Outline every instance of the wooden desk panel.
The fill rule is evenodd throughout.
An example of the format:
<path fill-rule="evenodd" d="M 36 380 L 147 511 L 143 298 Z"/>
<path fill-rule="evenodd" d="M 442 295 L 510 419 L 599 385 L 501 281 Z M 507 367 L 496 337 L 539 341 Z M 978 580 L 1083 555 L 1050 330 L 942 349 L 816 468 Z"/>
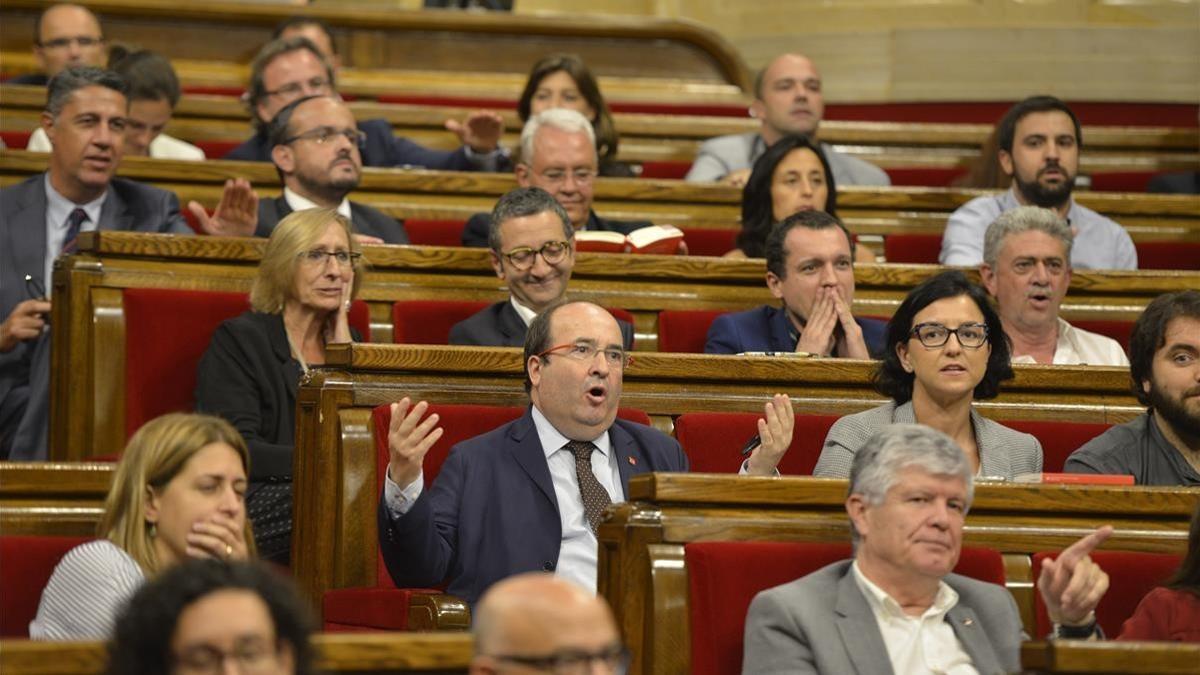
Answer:
<path fill-rule="evenodd" d="M 113 463 L 0 462 L 0 532 L 9 535 L 95 536 L 115 467 Z"/>

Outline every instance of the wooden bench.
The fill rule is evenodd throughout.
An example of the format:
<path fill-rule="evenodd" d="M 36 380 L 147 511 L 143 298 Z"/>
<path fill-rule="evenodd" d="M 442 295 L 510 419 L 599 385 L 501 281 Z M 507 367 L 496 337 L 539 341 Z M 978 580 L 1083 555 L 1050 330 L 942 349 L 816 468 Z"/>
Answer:
<path fill-rule="evenodd" d="M 1023 643 L 1021 651 L 1021 661 L 1026 673 L 1048 674 L 1052 673 L 1071 674 L 1111 674 L 1140 673 L 1146 675 L 1181 675 L 1196 672 L 1196 665 L 1200 660 L 1200 645 L 1175 642 L 1057 641 Z"/>
<path fill-rule="evenodd" d="M 687 673 L 690 653 L 688 579 L 683 546 L 690 542 L 711 540 L 848 541 L 850 531 L 844 507 L 846 480 L 805 478 L 755 478 L 709 474 L 654 474 L 632 478 L 626 502 L 612 508 L 600 528 L 599 590 L 613 606 L 627 643 L 638 658 L 632 673 Z M 1006 582 L 1017 601 L 1028 633 L 1033 634 L 1033 593 L 1029 556 L 1036 551 L 1060 549 L 1105 522 L 1116 528 L 1104 549 L 1180 553 L 1186 551 L 1189 520 L 1196 503 L 1196 492 L 1182 488 L 1124 488 L 995 484 L 978 484 L 964 532 L 964 545 L 996 548 L 1005 556 Z"/>
<path fill-rule="evenodd" d="M 0 531 L 7 535 L 94 536 L 116 465 L 106 462 L 0 462 Z"/>

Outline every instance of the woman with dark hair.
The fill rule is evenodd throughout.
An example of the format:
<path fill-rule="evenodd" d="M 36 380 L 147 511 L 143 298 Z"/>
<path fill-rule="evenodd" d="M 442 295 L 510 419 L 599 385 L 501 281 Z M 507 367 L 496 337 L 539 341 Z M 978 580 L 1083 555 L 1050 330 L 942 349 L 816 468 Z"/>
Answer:
<path fill-rule="evenodd" d="M 893 400 L 879 407 L 841 418 L 830 428 L 813 476 L 847 477 L 855 453 L 878 429 L 893 423 L 921 423 L 950 435 L 969 458 L 977 475 L 1012 479 L 1021 474 L 1042 472 L 1043 452 L 1037 439 L 980 416 L 973 408 L 973 401 L 996 397 L 1001 381 L 1013 378 L 1008 341 L 983 289 L 967 280 L 961 271 L 947 271 L 926 280 L 910 292 L 889 322 L 883 358 L 874 376 L 876 389 Z"/>
<path fill-rule="evenodd" d="M 755 163 L 752 172 L 743 189 L 742 210 L 742 228 L 737 237 L 737 247 L 725 257 L 764 257 L 767 236 L 774 225 L 795 213 L 806 210 L 822 211 L 836 218 L 836 186 L 831 168 L 820 146 L 804 136 L 787 136 L 772 145 Z"/>
<path fill-rule="evenodd" d="M 1163 585 L 1152 590 L 1141 601 L 1130 618 L 1123 625 L 1117 640 L 1139 640 L 1200 642 L 1200 501 L 1192 516 L 1189 532 L 1187 552 L 1179 569 Z"/>
<path fill-rule="evenodd" d="M 612 177 L 631 177 L 635 175 L 628 165 L 616 160 L 618 145 L 618 135 L 610 112 L 595 78 L 579 56 L 572 54 L 550 54 L 534 63 L 518 103 L 518 114 L 523 123 L 536 114 L 551 108 L 565 108 L 580 112 L 592 123 L 595 133 L 599 167 L 598 175 Z"/>

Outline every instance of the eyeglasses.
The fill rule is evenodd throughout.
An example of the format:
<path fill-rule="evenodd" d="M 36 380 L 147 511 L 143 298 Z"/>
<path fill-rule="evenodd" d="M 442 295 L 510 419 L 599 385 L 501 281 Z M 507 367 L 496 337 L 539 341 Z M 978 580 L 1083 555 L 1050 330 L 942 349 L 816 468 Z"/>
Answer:
<path fill-rule="evenodd" d="M 501 255 L 507 258 L 514 268 L 521 272 L 533 266 L 536 256 L 540 254 L 545 262 L 550 265 L 557 264 L 565 258 L 571 249 L 571 243 L 567 241 L 548 241 L 539 248 L 535 249 L 530 247 L 519 247 Z"/>
<path fill-rule="evenodd" d="M 282 144 L 290 144 L 298 140 L 311 140 L 319 144 L 324 144 L 343 136 L 353 144 L 361 147 L 365 144 L 366 133 L 354 128 L 339 129 L 331 127 L 319 127 L 284 139 Z"/>
<path fill-rule="evenodd" d="M 68 48 L 72 43 L 76 44 L 79 48 L 90 48 L 100 46 L 104 41 L 103 37 L 78 36 L 76 37 L 67 37 L 57 38 L 43 42 L 38 41 L 38 46 L 47 50 L 59 50 Z"/>
<path fill-rule="evenodd" d="M 340 250 L 334 251 L 327 251 L 320 249 L 314 249 L 298 253 L 299 258 L 306 263 L 315 266 L 325 264 L 327 258 L 333 259 L 341 267 L 346 267 L 357 263 L 361 257 L 361 253 Z"/>
<path fill-rule="evenodd" d="M 240 642 L 229 653 L 210 645 L 201 645 L 190 648 L 180 655 L 175 656 L 175 672 L 213 674 L 225 672 L 225 664 L 228 659 L 233 659 L 238 665 L 240 673 L 269 673 L 276 672 L 277 663 L 276 659 L 279 649 L 278 645 L 265 644 L 257 639 L 245 642 Z"/>
<path fill-rule="evenodd" d="M 600 348 L 592 344 L 582 342 L 578 343 L 565 344 L 552 347 L 536 355 L 540 358 L 559 351 L 565 350 L 564 355 L 574 360 L 585 362 L 592 361 L 598 353 L 603 353 L 605 360 L 610 367 L 623 368 L 633 363 L 633 357 L 620 349 L 614 348 Z"/>
<path fill-rule="evenodd" d="M 988 340 L 988 325 L 980 323 L 964 323 L 954 329 L 950 329 L 939 323 L 922 323 L 913 327 L 909 336 L 915 336 L 923 346 L 930 348 L 941 347 L 947 343 L 951 334 L 955 335 L 960 345 L 967 348 L 979 348 Z"/>
<path fill-rule="evenodd" d="M 592 672 L 592 663 L 599 661 L 617 675 L 624 675 L 627 671 L 630 661 L 630 652 L 620 645 L 614 645 L 596 652 L 587 652 L 575 650 L 564 650 L 550 655 L 539 657 L 512 655 L 494 655 L 495 659 L 520 664 L 533 669 L 558 675 L 586 675 Z"/>
<path fill-rule="evenodd" d="M 541 174 L 543 180 L 552 185 L 558 185 L 564 183 L 568 175 L 573 176 L 575 182 L 579 184 L 589 184 L 597 175 L 597 171 L 590 169 L 576 169 L 570 172 L 559 169 L 550 169 Z"/>
<path fill-rule="evenodd" d="M 264 96 L 272 96 L 297 97 L 305 92 L 306 90 L 318 93 L 327 93 L 332 91 L 332 84 L 330 80 L 324 77 L 318 76 L 305 81 L 295 82 L 289 83 L 275 90 L 268 90 L 264 91 Z"/>

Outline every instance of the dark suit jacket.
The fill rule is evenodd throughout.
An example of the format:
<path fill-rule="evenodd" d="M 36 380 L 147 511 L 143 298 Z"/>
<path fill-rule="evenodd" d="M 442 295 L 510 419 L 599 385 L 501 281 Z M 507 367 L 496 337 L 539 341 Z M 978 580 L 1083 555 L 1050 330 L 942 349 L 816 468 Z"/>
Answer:
<path fill-rule="evenodd" d="M 409 244 L 409 239 L 402 223 L 370 206 L 350 201 L 353 228 L 355 232 L 380 238 L 388 244 Z M 282 194 L 274 199 L 260 199 L 258 209 L 258 223 L 254 235 L 260 237 L 269 237 L 271 232 L 280 221 L 293 211 Z"/>
<path fill-rule="evenodd" d="M 11 447 L 14 452 L 12 459 L 46 459 L 48 450 L 49 331 L 38 339 L 24 342 L 8 353 L 0 355 L 0 457 Z M 39 174 L 0 191 L 0 321 L 8 317 L 18 303 L 29 299 L 24 278 L 28 273 L 48 291 L 52 283 L 43 276 L 46 257 L 46 211 L 45 174 Z M 180 213 L 178 200 L 173 193 L 125 179 L 113 178 L 101 210 L 96 229 L 185 234 L 192 233 Z"/>
<path fill-rule="evenodd" d="M 884 675 L 894 672 L 879 625 L 853 574 L 850 560 L 834 563 L 800 579 L 759 593 L 750 604 L 745 626 L 743 673 L 748 675 L 842 673 L 849 675 Z M 1020 671 L 1020 645 L 1025 636 L 1013 596 L 1003 587 L 951 573 L 943 580 L 959 594 L 959 601 L 944 617 L 979 673 L 987 675 Z"/>
<path fill-rule="evenodd" d="M 461 443 L 452 448 L 435 481 L 402 518 L 394 521 L 381 497 L 378 511 L 379 545 L 391 577 L 399 587 L 431 587 L 448 580 L 448 592 L 474 604 L 492 583 L 521 572 L 556 569 L 562 536 L 561 522 L 550 472 L 531 413 L 527 410 L 524 416 L 497 429 Z M 653 471 L 688 471 L 688 462 L 678 443 L 655 429 L 618 419 L 608 431 L 626 494 L 630 476 Z"/>
<path fill-rule="evenodd" d="M 452 151 L 429 149 L 403 137 L 395 136 L 389 121 L 382 119 L 360 121 L 356 126 L 367 135 L 362 151 L 363 166 L 382 167 L 410 167 L 436 170 L 473 171 L 479 169 L 468 157 L 464 146 Z M 234 160 L 271 162 L 271 149 L 265 131 L 260 132 L 225 155 L 224 159 Z M 511 170 L 511 161 L 506 157 L 500 156 L 495 171 Z"/>
<path fill-rule="evenodd" d="M 791 325 L 783 307 L 765 305 L 755 309 L 718 316 L 710 326 L 704 351 L 711 354 L 736 354 L 746 352 L 790 352 L 796 349 L 797 339 L 792 337 Z M 886 338 L 886 323 L 875 319 L 855 318 L 862 330 L 864 341 L 871 355 L 878 359 L 883 351 Z"/>
<path fill-rule="evenodd" d="M 1147 183 L 1147 192 L 1165 194 L 1200 194 L 1200 171 L 1164 173 L 1153 176 Z"/>
<path fill-rule="evenodd" d="M 454 325 L 449 333 L 449 345 L 497 346 L 502 347 L 523 347 L 527 328 L 509 300 L 505 300 L 486 307 L 470 317 Z M 632 349 L 633 339 L 633 327 L 627 322 L 617 319 L 622 335 L 625 350 Z"/>
<path fill-rule="evenodd" d="M 43 73 L 29 73 L 16 76 L 7 80 L 7 84 L 12 84 L 38 86 L 44 86 L 48 84 L 49 78 Z"/>
<path fill-rule="evenodd" d="M 476 247 L 487 248 L 490 225 L 490 213 L 477 213 L 470 217 L 465 226 L 462 235 L 462 244 L 466 247 Z M 590 211 L 589 218 L 583 229 L 587 231 L 612 231 L 627 234 L 635 230 L 653 225 L 648 221 L 621 221 L 604 219 L 596 215 L 594 211 Z"/>

